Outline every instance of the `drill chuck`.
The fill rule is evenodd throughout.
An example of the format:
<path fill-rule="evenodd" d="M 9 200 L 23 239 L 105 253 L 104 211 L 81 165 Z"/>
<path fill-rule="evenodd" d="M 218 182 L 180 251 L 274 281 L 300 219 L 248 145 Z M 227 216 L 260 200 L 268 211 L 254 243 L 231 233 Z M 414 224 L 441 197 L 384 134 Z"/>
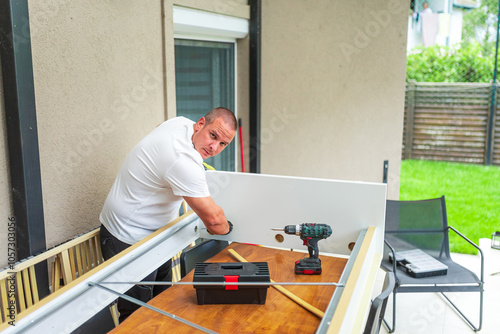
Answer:
<path fill-rule="evenodd" d="M 301 225 L 288 225 L 284 227 L 283 231 L 287 234 L 294 234 L 300 236 L 301 230 Z"/>

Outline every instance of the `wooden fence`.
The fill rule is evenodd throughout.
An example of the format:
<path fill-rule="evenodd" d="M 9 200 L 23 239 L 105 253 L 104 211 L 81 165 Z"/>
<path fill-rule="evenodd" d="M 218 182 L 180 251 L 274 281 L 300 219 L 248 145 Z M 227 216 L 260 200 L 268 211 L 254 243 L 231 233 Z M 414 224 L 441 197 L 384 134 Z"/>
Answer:
<path fill-rule="evenodd" d="M 403 139 L 403 159 L 419 159 L 481 164 L 488 164 L 488 156 L 490 165 L 500 165 L 500 118 L 498 114 L 499 89 L 491 84 L 477 83 L 432 83 L 408 82 L 406 86 L 405 111 L 405 119 Z M 490 129 L 490 122 L 494 125 Z M 495 95 L 493 89 L 497 90 Z"/>

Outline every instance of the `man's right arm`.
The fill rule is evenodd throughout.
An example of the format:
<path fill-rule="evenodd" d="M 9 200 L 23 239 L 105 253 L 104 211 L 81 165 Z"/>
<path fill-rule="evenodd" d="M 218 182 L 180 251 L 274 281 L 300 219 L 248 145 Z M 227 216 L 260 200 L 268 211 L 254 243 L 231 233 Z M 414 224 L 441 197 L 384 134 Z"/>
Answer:
<path fill-rule="evenodd" d="M 229 224 L 225 216 L 223 209 L 216 204 L 210 196 L 198 198 L 194 197 L 188 197 L 184 196 L 184 198 L 188 204 L 203 222 L 210 233 L 215 234 L 223 235 L 229 233 L 230 229 Z"/>

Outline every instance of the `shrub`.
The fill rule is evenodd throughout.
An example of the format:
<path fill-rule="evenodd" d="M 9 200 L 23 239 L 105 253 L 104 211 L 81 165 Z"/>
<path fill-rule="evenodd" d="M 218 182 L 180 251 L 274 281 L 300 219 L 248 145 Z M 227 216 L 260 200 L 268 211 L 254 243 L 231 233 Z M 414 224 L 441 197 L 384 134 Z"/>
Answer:
<path fill-rule="evenodd" d="M 420 82 L 491 82 L 493 78 L 494 64 L 494 57 L 487 57 L 483 56 L 483 48 L 477 43 L 468 43 L 459 47 L 449 47 L 436 45 L 431 47 L 426 48 L 422 47 L 415 49 L 415 53 L 408 55 L 407 60 L 407 80 L 414 80 Z"/>

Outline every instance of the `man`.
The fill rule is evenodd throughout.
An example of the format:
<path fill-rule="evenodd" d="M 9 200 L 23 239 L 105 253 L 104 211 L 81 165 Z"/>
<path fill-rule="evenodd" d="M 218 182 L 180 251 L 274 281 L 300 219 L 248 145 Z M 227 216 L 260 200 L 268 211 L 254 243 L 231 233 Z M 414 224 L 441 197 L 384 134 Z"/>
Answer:
<path fill-rule="evenodd" d="M 195 123 L 183 117 L 176 117 L 161 124 L 136 145 L 126 158 L 107 197 L 100 215 L 101 227 L 101 247 L 104 259 L 108 259 L 142 239 L 178 217 L 179 208 L 184 199 L 204 223 L 211 234 L 228 234 L 232 227 L 226 218 L 224 212 L 211 198 L 206 181 L 203 160 L 221 152 L 234 138 L 237 128 L 237 122 L 233 113 L 227 108 L 215 108 Z M 137 285 L 126 293 L 145 302 L 153 296 L 151 287 Z M 120 322 L 130 315 L 138 306 L 119 298 Z M 161 280 L 171 280 L 171 261 L 165 263 L 167 274 Z M 157 273 L 153 272 L 143 280 L 154 280 Z"/>

